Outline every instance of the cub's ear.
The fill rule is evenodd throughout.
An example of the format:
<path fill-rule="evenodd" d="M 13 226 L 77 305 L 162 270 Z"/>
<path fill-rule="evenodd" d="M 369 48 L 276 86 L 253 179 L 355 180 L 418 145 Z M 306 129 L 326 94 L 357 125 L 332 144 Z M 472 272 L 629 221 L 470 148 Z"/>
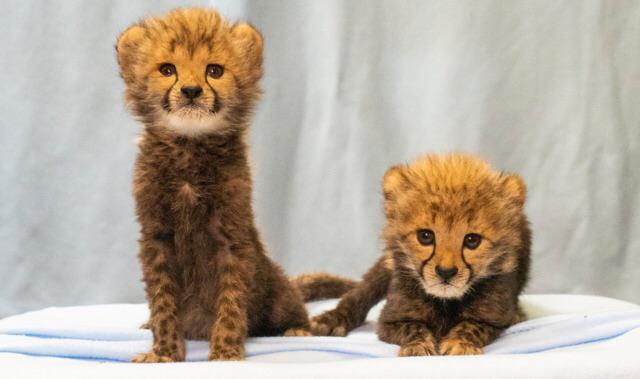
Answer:
<path fill-rule="evenodd" d="M 134 79 L 133 66 L 136 60 L 137 51 L 142 42 L 145 37 L 145 28 L 139 25 L 135 25 L 130 27 L 121 34 L 118 39 L 115 47 L 116 49 L 118 62 L 121 69 L 121 75 L 127 84 L 131 83 Z"/>
<path fill-rule="evenodd" d="M 405 189 L 408 185 L 408 180 L 405 174 L 405 168 L 399 164 L 388 169 L 385 174 L 383 178 L 383 190 L 384 196 L 386 201 L 390 201 L 394 200 L 399 192 Z"/>
<path fill-rule="evenodd" d="M 504 177 L 502 183 L 504 188 L 509 195 L 514 199 L 515 199 L 520 206 L 523 206 L 525 202 L 527 193 L 527 189 L 525 184 L 523 180 L 520 176 L 513 174 Z"/>
<path fill-rule="evenodd" d="M 234 44 L 240 49 L 238 49 L 251 69 L 256 68 L 261 69 L 263 60 L 263 49 L 264 45 L 262 36 L 257 30 L 247 23 L 237 23 L 231 28 L 231 33 Z"/>

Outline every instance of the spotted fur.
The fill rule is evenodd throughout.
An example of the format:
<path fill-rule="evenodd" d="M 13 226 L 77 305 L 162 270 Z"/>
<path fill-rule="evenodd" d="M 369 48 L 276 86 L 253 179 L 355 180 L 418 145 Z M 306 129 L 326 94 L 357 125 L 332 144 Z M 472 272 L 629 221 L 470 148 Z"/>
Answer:
<path fill-rule="evenodd" d="M 463 354 L 480 354 L 484 346 L 492 341 L 507 327 L 525 318 L 518 305 L 518 298 L 528 278 L 530 254 L 530 232 L 524 210 L 526 187 L 518 176 L 496 172 L 486 163 L 472 156 L 463 154 L 429 155 L 407 165 L 392 167 L 383 179 L 384 205 L 387 222 L 383 234 L 386 244 L 385 253 L 365 276 L 360 284 L 344 295 L 336 308 L 312 319 L 312 332 L 322 335 L 344 335 L 362 323 L 371 307 L 386 296 L 387 302 L 380 316 L 378 333 L 380 340 L 401 345 L 400 355 Z M 432 231 L 435 237 L 432 243 L 424 245 L 418 235 L 422 229 Z M 482 238 L 477 246 L 462 243 L 468 234 L 478 234 Z M 456 273 L 445 279 L 442 273 L 449 270 Z"/>
<path fill-rule="evenodd" d="M 118 39 L 116 49 L 122 77 L 126 85 L 126 101 L 131 111 L 145 125 L 135 166 L 134 190 L 137 218 L 140 225 L 139 254 L 150 312 L 148 325 L 153 335 L 153 351 L 135 356 L 134 362 L 169 362 L 185 360 L 185 338 L 209 340 L 211 360 L 238 360 L 244 358 L 244 342 L 247 336 L 282 335 L 308 335 L 309 323 L 300 290 L 292 285 L 278 266 L 268 258 L 255 225 L 252 204 L 252 182 L 245 140 L 254 106 L 260 95 L 258 82 L 262 75 L 262 36 L 245 22 L 231 25 L 212 10 L 193 8 L 175 10 L 161 17 L 146 19 L 130 27 Z M 224 74 L 218 78 L 207 73 L 211 63 L 224 67 Z M 202 88 L 199 96 L 189 99 L 183 90 L 184 86 Z M 174 66 L 175 73 L 171 70 L 161 70 L 166 63 Z"/>

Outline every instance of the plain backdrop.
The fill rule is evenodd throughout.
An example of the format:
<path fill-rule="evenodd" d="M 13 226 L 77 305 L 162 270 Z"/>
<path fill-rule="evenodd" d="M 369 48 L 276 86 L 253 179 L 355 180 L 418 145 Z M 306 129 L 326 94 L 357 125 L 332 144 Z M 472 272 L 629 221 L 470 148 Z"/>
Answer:
<path fill-rule="evenodd" d="M 210 2 L 148 1 L 3 1 L 0 7 L 0 293 L 0 316 L 48 306 L 144 301 L 136 248 L 137 233 L 130 184 L 139 126 L 125 110 L 113 45 L 119 33 L 139 18 L 160 14 L 176 6 L 215 4 L 228 18 L 249 20 L 261 30 L 266 40 L 264 92 L 250 135 L 258 223 L 271 255 L 291 274 L 321 269 L 355 277 L 361 275 L 381 252 L 380 230 L 382 225 L 380 179 L 388 166 L 410 160 L 423 153 L 461 150 L 479 154 L 500 169 L 521 173 L 530 188 L 527 209 L 534 233 L 533 270 L 528 292 L 598 294 L 640 302 L 640 2 L 634 1 L 224 1 Z"/>

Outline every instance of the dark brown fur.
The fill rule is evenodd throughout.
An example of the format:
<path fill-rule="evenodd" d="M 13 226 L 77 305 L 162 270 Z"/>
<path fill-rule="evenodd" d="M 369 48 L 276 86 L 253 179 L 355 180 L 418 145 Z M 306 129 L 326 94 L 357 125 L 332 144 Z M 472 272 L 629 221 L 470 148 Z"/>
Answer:
<path fill-rule="evenodd" d="M 118 59 L 126 86 L 126 98 L 131 110 L 145 125 L 135 166 L 134 190 L 137 217 L 141 227 L 139 254 L 150 312 L 149 326 L 153 334 L 153 352 L 137 355 L 134 362 L 160 362 L 181 361 L 185 359 L 184 339 L 210 339 L 210 360 L 236 360 L 244 358 L 244 342 L 247 336 L 308 334 L 308 320 L 301 293 L 292 286 L 280 268 L 268 258 L 255 225 L 252 204 L 252 183 L 245 140 L 245 134 L 254 105 L 261 93 L 257 83 L 262 74 L 262 40 L 259 34 L 247 24 L 229 25 L 213 11 L 204 9 L 179 9 L 162 17 L 145 20 L 131 27 L 120 36 L 117 46 Z M 179 89 L 186 85 L 201 85 L 204 91 L 189 109 Z M 168 117 L 182 110 L 197 109 L 197 118 L 183 130 L 181 119 Z M 213 80 L 205 74 L 206 65 L 215 63 L 224 65 L 225 75 Z M 158 67 L 171 62 L 177 69 L 177 75 L 170 77 L 158 73 Z"/>
<path fill-rule="evenodd" d="M 380 316 L 378 335 L 381 340 L 401 345 L 400 356 L 442 354 L 480 354 L 483 347 L 495 339 L 501 331 L 525 317 L 518 305 L 518 297 L 527 281 L 530 255 L 530 232 L 523 208 L 527 189 L 521 179 L 514 175 L 503 175 L 494 171 L 485 163 L 471 156 L 454 154 L 445 156 L 427 156 L 407 166 L 396 166 L 386 173 L 384 183 L 386 224 L 384 232 L 386 251 L 357 287 L 345 294 L 336 308 L 312 319 L 312 332 L 321 335 L 344 335 L 363 322 L 370 308 L 386 296 L 387 302 Z M 429 229 L 435 232 L 436 244 L 421 246 L 416 237 L 416 230 Z M 477 248 L 469 249 L 461 243 L 468 232 L 482 235 L 482 242 Z M 458 273 L 448 282 L 442 281 L 435 272 L 435 266 L 458 269 Z"/>

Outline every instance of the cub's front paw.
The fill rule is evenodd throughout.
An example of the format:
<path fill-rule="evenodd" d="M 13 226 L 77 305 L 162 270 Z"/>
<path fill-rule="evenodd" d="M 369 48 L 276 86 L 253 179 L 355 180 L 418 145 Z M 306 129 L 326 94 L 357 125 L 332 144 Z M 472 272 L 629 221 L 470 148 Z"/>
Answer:
<path fill-rule="evenodd" d="M 131 362 L 136 363 L 162 363 L 177 362 L 173 358 L 166 356 L 157 355 L 157 354 L 153 352 L 143 353 L 138 354 L 133 358 Z"/>
<path fill-rule="evenodd" d="M 285 331 L 283 335 L 287 337 L 293 337 L 308 336 L 312 336 L 312 334 L 308 329 L 302 328 L 290 328 Z"/>
<path fill-rule="evenodd" d="M 239 361 L 244 359 L 244 348 L 241 346 L 219 346 L 212 349 L 209 353 L 208 359 L 218 361 Z"/>
<path fill-rule="evenodd" d="M 398 356 L 402 357 L 415 356 L 422 356 L 437 355 L 436 347 L 434 343 L 430 341 L 414 341 L 401 346 Z"/>
<path fill-rule="evenodd" d="M 440 351 L 442 355 L 479 355 L 483 354 L 482 348 L 475 345 L 468 341 L 460 339 L 443 339 L 440 344 Z"/>
<path fill-rule="evenodd" d="M 346 336 L 349 331 L 349 326 L 347 321 L 338 310 L 334 309 L 335 310 L 328 311 L 316 316 L 311 319 L 311 331 L 313 335 L 320 336 Z"/>

